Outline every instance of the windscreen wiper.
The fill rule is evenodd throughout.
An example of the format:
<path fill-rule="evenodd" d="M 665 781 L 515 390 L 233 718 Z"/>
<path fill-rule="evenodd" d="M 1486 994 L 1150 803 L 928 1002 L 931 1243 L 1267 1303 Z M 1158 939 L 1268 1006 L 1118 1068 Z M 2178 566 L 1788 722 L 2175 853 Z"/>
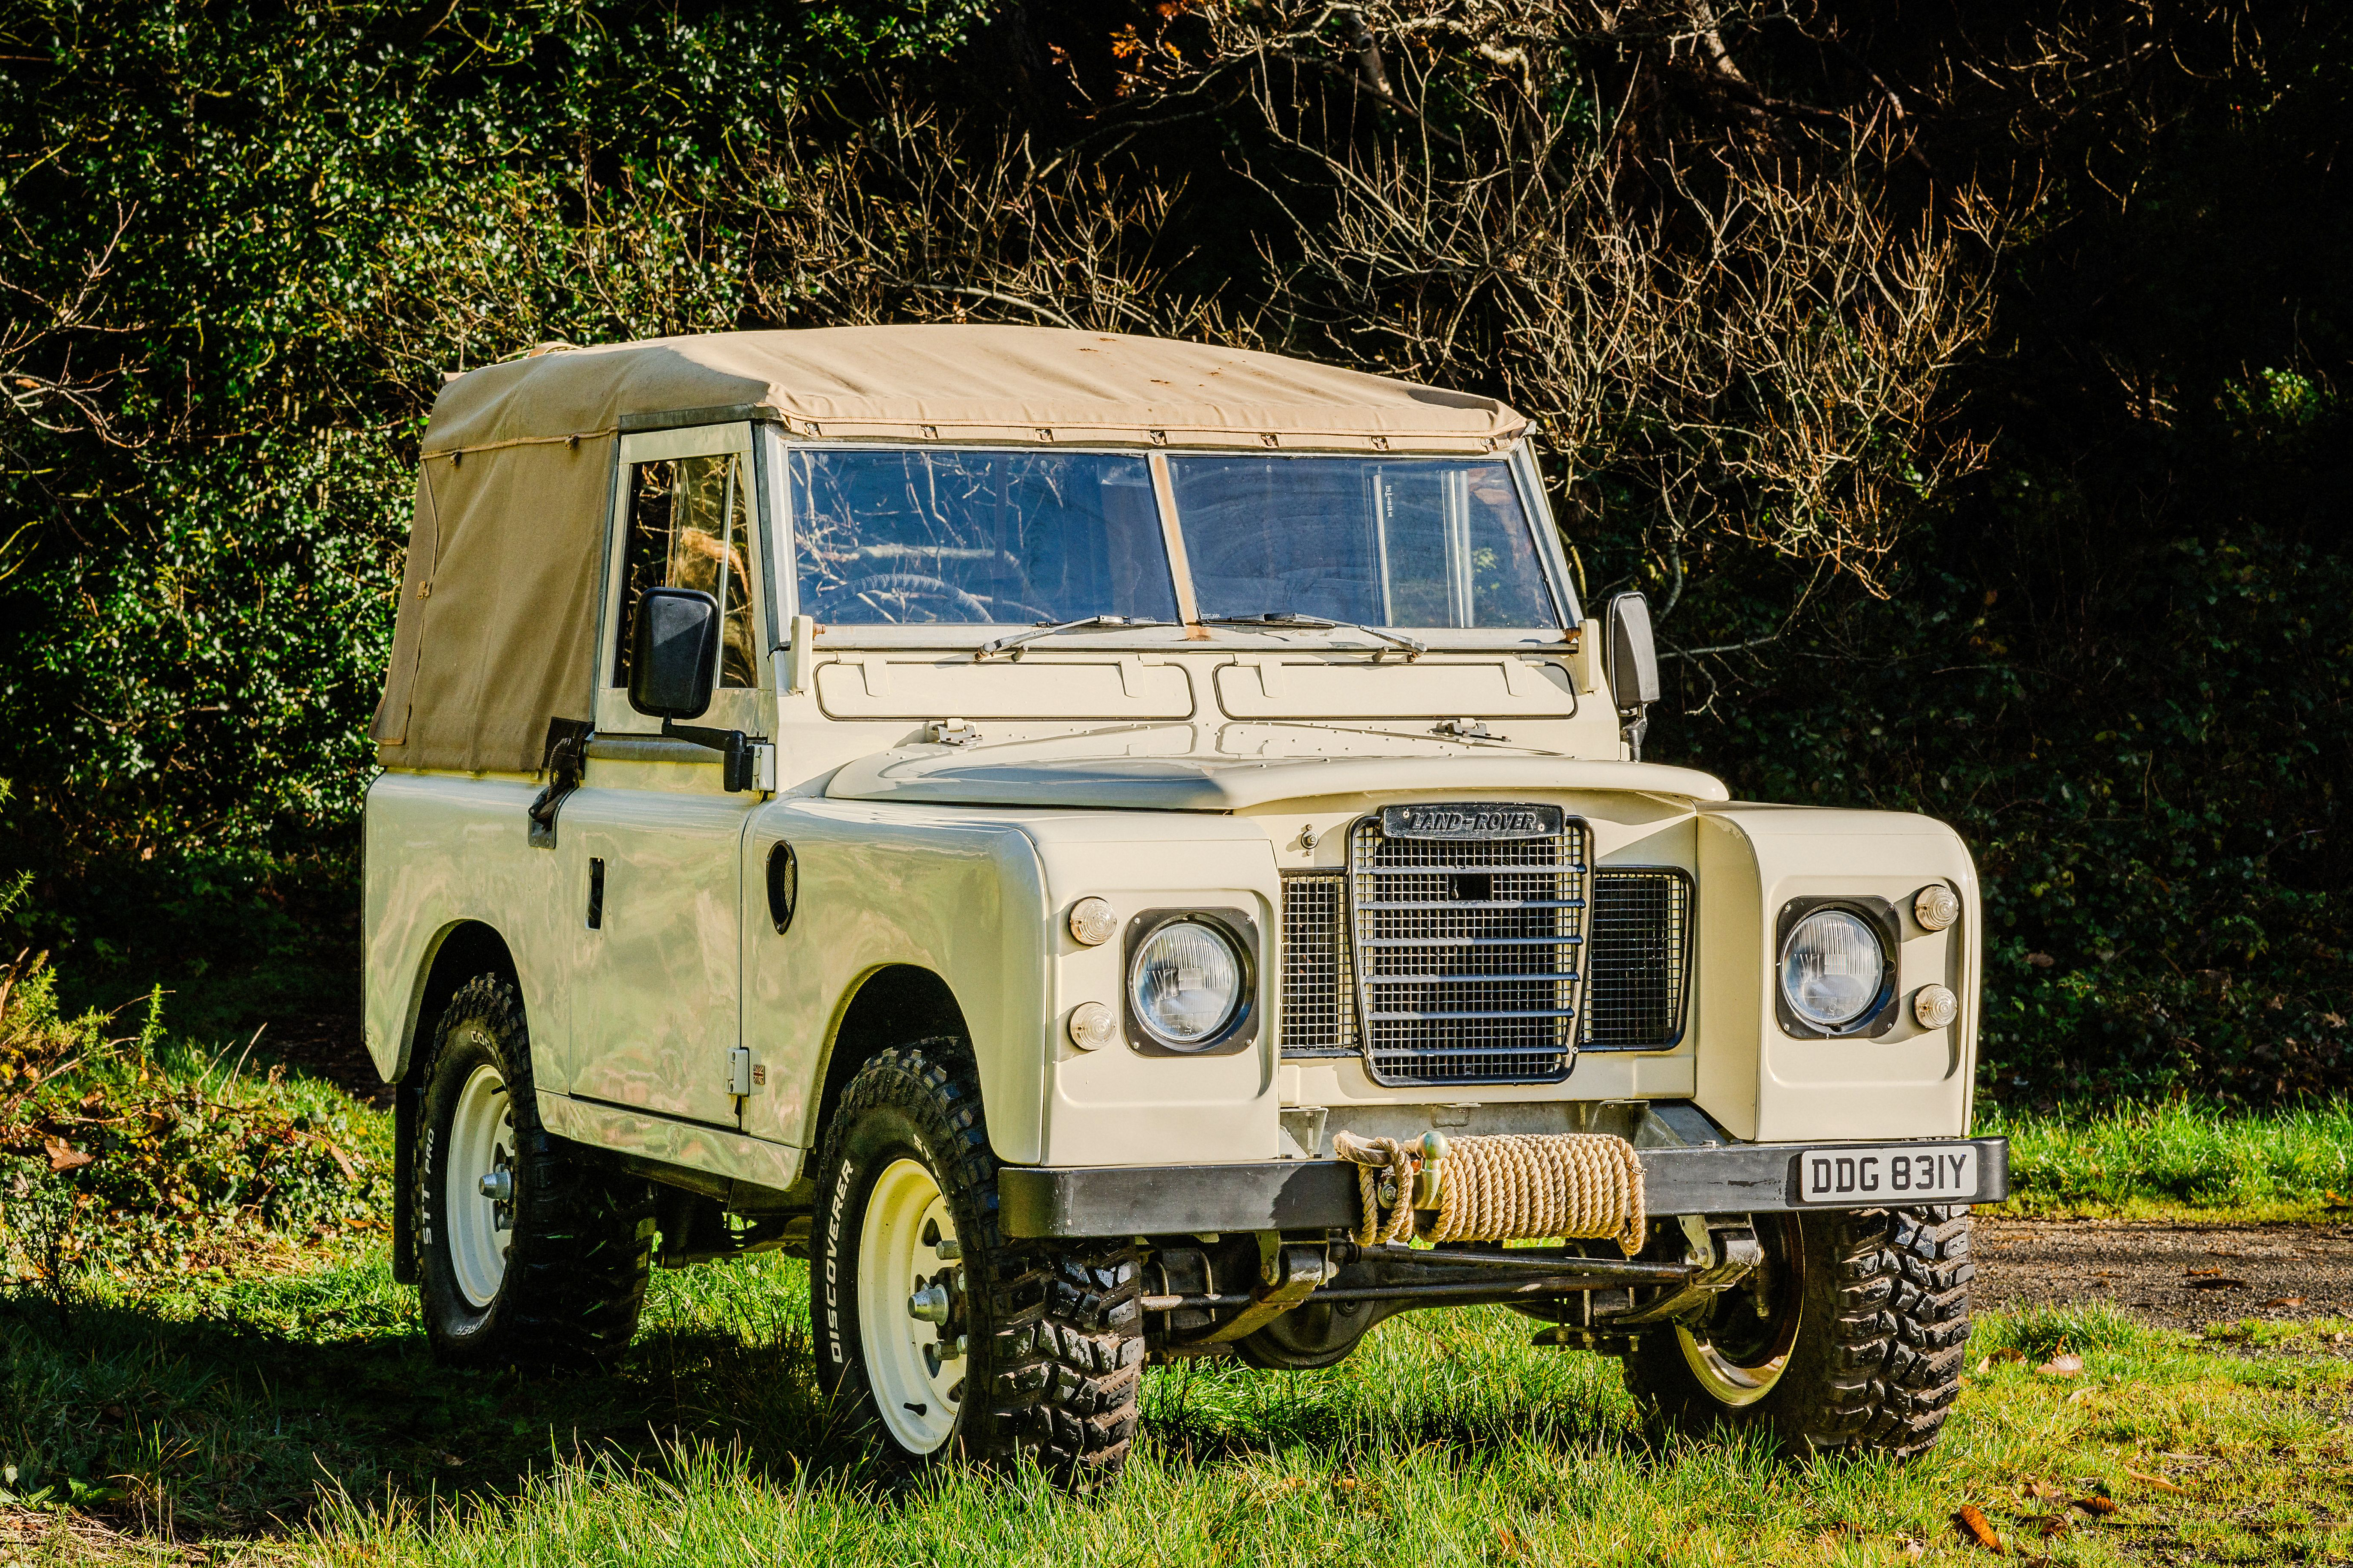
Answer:
<path fill-rule="evenodd" d="M 1417 659 L 1426 649 L 1424 643 L 1403 634 L 1359 624 L 1293 612 L 1269 612 L 1258 615 L 1203 616 L 1198 624 L 1208 626 L 1258 626 L 1272 629 L 1336 630 L 1345 629 L 1358 632 L 1405 650 L 1408 662 Z"/>
<path fill-rule="evenodd" d="M 1176 624 L 1168 621 L 1110 615 L 1100 615 L 1062 623 L 1040 625 L 984 644 L 974 654 L 975 662 L 984 661 L 995 654 L 1009 651 L 1030 642 L 1060 634 L 1074 631 L 1112 630 L 1166 626 Z"/>

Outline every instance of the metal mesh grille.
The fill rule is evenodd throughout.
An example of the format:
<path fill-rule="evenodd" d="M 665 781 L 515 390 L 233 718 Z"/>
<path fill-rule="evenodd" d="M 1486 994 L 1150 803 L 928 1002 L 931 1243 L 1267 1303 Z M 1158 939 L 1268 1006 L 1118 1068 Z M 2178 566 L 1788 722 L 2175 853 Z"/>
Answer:
<path fill-rule="evenodd" d="M 1368 1070 L 1382 1084 L 1552 1081 L 1566 1076 L 1572 1063 L 1581 984 L 1579 959 L 1589 878 L 1586 825 L 1569 818 L 1558 835 L 1530 838 L 1389 838 L 1373 816 L 1356 825 L 1351 843 L 1357 985 Z"/>
<path fill-rule="evenodd" d="M 1345 938 L 1345 873 L 1331 871 L 1285 877 L 1282 942 L 1282 1045 L 1284 1055 L 1344 1055 L 1355 1050 L 1354 1004 L 1349 952 Z"/>
<path fill-rule="evenodd" d="M 1588 946 L 1586 1005 L 1580 1046 L 1596 1049 L 1665 1049 L 1679 1042 L 1683 1032 L 1688 983 L 1692 882 L 1684 872 L 1672 868 L 1608 868 L 1597 869 L 1592 879 L 1593 909 Z"/>

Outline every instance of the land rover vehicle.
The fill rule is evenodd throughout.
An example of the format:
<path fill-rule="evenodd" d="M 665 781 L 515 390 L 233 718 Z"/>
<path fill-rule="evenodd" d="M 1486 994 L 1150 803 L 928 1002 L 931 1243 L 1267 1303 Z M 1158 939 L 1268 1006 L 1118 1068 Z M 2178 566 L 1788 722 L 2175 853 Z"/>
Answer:
<path fill-rule="evenodd" d="M 945 325 L 743 333 L 548 351 L 452 379 L 428 426 L 366 816 L 366 1037 L 399 1105 L 398 1259 L 444 1357 L 567 1364 L 615 1357 L 631 1335 L 649 1270 L 777 1247 L 806 1255 L 821 1374 L 907 1462 L 1026 1453 L 1078 1485 L 1113 1475 L 1131 1444 L 1146 1363 L 1227 1353 L 1270 1371 L 1329 1365 L 1398 1310 L 1500 1302 L 1530 1316 L 1540 1343 L 1612 1354 L 1665 1427 L 1760 1426 L 1793 1448 L 1917 1452 L 1942 1424 L 1967 1331 L 1968 1205 L 2006 1194 L 2006 1145 L 1968 1137 L 1977 1015 L 1979 889 L 1957 836 L 1921 816 L 1738 803 L 1712 776 L 1639 759 L 1658 669 L 1641 599 L 1582 607 L 1517 414 L 1494 401 L 1251 352 L 1079 331 Z"/>

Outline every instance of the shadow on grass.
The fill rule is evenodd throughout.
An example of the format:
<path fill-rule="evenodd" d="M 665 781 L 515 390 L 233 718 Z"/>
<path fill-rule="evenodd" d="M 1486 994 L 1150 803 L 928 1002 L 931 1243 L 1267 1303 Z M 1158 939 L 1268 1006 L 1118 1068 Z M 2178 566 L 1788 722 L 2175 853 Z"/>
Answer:
<path fill-rule="evenodd" d="M 1352 1358 L 1328 1369 L 1298 1373 L 1261 1372 L 1233 1362 L 1184 1362 L 1156 1373 L 1143 1403 L 1152 1442 L 1175 1458 L 1206 1467 L 1303 1447 L 1343 1459 L 1380 1449 L 1428 1447 L 1467 1455 L 1532 1443 L 1558 1449 L 1651 1451 L 1615 1362 L 1586 1354 L 1527 1349 L 1529 1336 L 1542 1325 L 1496 1307 L 1396 1317 L 1378 1327 Z"/>
<path fill-rule="evenodd" d="M 340 1490 L 359 1506 L 514 1497 L 536 1471 L 598 1457 L 647 1463 L 685 1443 L 739 1447 L 758 1469 L 792 1479 L 803 1466 L 825 1474 L 856 1465 L 864 1454 L 816 1393 L 804 1318 L 765 1312 L 751 1333 L 703 1310 L 702 1291 L 663 1280 L 629 1355 L 607 1373 L 568 1375 L 442 1367 L 431 1357 L 407 1290 L 392 1285 L 380 1264 L 208 1290 L 77 1300 L 63 1318 L 46 1297 L 0 1294 L 0 1466 L 16 1468 L 6 1490 L 38 1506 L 74 1505 L 125 1528 L 174 1539 L 274 1534 L 301 1527 L 326 1497 Z M 726 1296 L 785 1294 L 795 1281 L 735 1279 Z"/>
<path fill-rule="evenodd" d="M 873 1451 L 817 1392 L 807 1327 L 805 1267 L 763 1258 L 658 1277 L 639 1334 L 623 1363 L 607 1373 L 568 1375 L 442 1367 L 430 1355 L 408 1290 L 392 1284 L 381 1261 L 253 1280 L 105 1295 L 75 1302 L 63 1322 L 45 1298 L 0 1295 L 0 1466 L 16 1467 L 16 1496 L 72 1505 L 127 1530 L 174 1540 L 275 1535 L 303 1528 L 340 1496 L 361 1512 L 472 1508 L 517 1498 L 556 1466 L 667 1471 L 682 1450 L 732 1450 L 754 1479 L 781 1489 L 883 1481 Z M 1646 1447 L 1610 1363 L 1525 1350 L 1527 1324 L 1464 1316 L 1438 1335 L 1387 1325 L 1355 1360 L 1319 1373 L 1284 1373 L 1198 1363 L 1154 1372 L 1145 1399 L 1151 1443 L 1183 1468 L 1209 1470 L 1303 1447 L 1328 1466 L 1401 1445 L 1471 1454 L 1536 1441 L 1566 1447 Z"/>

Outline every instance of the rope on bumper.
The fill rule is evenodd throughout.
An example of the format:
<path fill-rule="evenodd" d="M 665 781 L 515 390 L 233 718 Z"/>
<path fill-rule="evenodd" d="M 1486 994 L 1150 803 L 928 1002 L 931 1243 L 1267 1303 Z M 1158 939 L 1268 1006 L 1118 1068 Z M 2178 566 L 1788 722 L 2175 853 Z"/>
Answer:
<path fill-rule="evenodd" d="M 1646 1229 L 1644 1179 L 1640 1157 L 1626 1140 L 1605 1134 L 1475 1135 L 1447 1141 L 1441 1163 L 1436 1220 L 1418 1233 L 1430 1242 L 1546 1238 L 1615 1238 L 1629 1257 L 1641 1250 Z M 1417 1144 L 1389 1138 L 1362 1139 L 1342 1131 L 1334 1139 L 1334 1153 L 1357 1165 L 1364 1219 L 1355 1237 L 1360 1247 L 1403 1241 L 1418 1234 L 1412 1193 L 1421 1161 Z M 1389 1212 L 1383 1216 L 1380 1186 L 1385 1176 L 1394 1183 Z"/>

